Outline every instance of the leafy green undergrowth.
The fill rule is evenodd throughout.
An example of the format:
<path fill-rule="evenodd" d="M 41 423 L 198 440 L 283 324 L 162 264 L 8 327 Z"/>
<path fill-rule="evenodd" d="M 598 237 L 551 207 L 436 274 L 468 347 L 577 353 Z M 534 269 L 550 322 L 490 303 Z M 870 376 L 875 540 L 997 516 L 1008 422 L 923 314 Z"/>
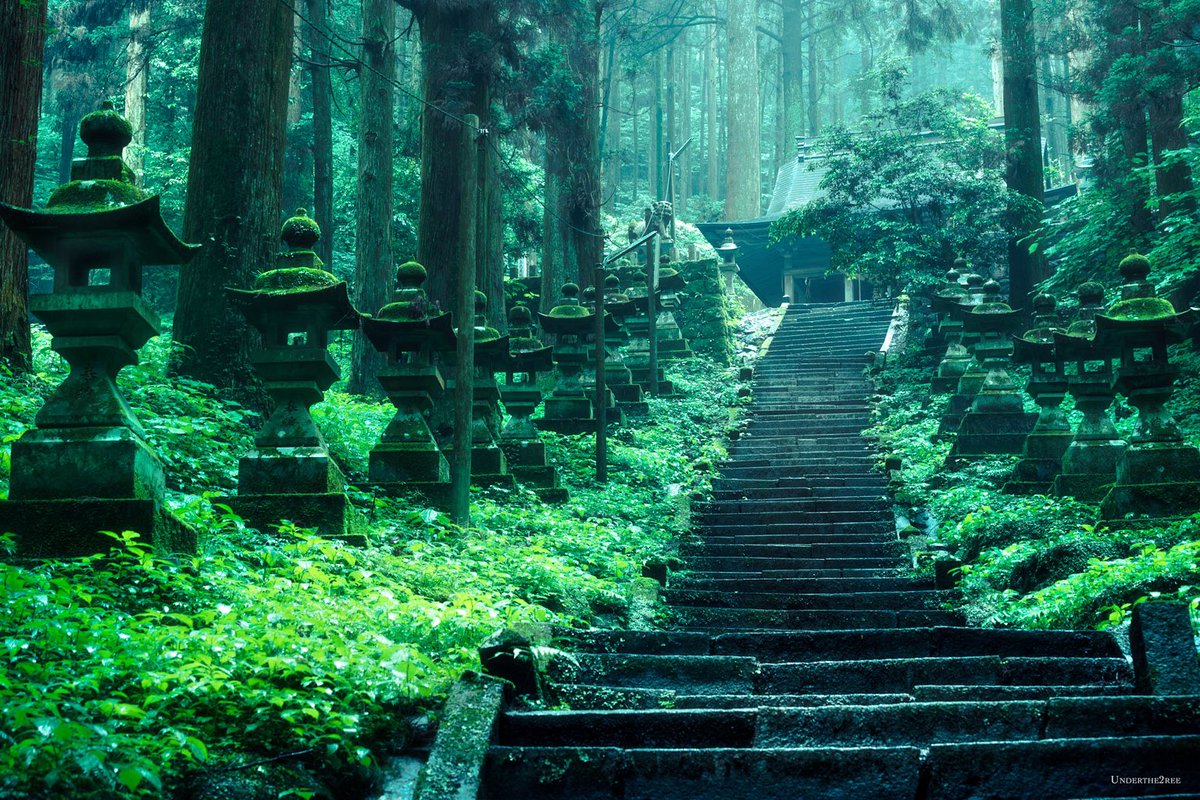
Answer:
<path fill-rule="evenodd" d="M 352 549 L 287 525 L 267 535 L 248 530 L 216 500 L 236 484 L 237 458 L 249 449 L 259 416 L 207 386 L 165 377 L 168 343 L 157 342 L 145 350 L 142 366 L 124 371 L 120 381 L 167 469 L 170 505 L 203 535 L 201 553 L 185 557 L 156 554 L 130 533 L 114 537 L 112 553 L 84 560 L 0 563 L 0 648 L 0 797 L 168 797 L 197 776 L 246 775 L 282 755 L 297 769 L 278 785 L 298 796 L 336 784 L 344 797 L 369 784 L 374 766 L 389 748 L 406 744 L 411 716 L 435 707 L 461 671 L 478 667 L 477 646 L 498 628 L 547 623 L 625 625 L 646 564 L 671 557 L 689 524 L 689 499 L 708 490 L 712 464 L 725 455 L 721 439 L 739 417 L 736 372 L 701 359 L 668 369 L 682 397 L 650 400 L 650 416 L 614 429 L 609 442 L 609 483 L 594 481 L 593 436 L 547 436 L 549 449 L 572 498 L 561 506 L 543 504 L 531 491 L 473 493 L 471 528 L 459 528 L 436 510 L 355 490 L 350 494 L 371 523 L 371 546 Z M 315 411 L 337 459 L 354 475 L 392 412 L 389 405 L 333 392 Z M 8 444 L 30 425 L 43 397 L 62 379 L 62 367 L 39 334 L 35 373 L 0 379 L 0 433 L 7 439 L 0 479 L 7 481 Z"/>
<path fill-rule="evenodd" d="M 963 607 L 970 620 L 983 625 L 1040 628 L 1109 627 L 1123 622 L 1133 605 L 1150 600 L 1174 599 L 1190 604 L 1194 618 L 1200 623 L 1200 515 L 1183 522 L 1138 530 L 1110 530 L 1098 525 L 1098 507 L 1068 498 L 1005 495 L 1001 490 L 1018 458 L 994 455 L 952 472 L 943 466 L 952 441 L 934 440 L 949 397 L 929 395 L 931 371 L 913 352 L 891 362 L 879 380 L 882 395 L 870 433 L 883 454 L 896 454 L 903 460 L 902 482 L 896 489 L 896 500 L 924 525 L 931 542 L 943 546 L 964 562 L 961 585 Z M 1173 348 L 1172 356 L 1184 373 L 1170 407 L 1187 435 L 1194 440 L 1200 419 L 1200 365 L 1191 349 Z M 1119 431 L 1126 435 L 1132 431 L 1135 412 L 1119 400 L 1114 409 Z M 927 569 L 928 558 L 917 559 Z"/>

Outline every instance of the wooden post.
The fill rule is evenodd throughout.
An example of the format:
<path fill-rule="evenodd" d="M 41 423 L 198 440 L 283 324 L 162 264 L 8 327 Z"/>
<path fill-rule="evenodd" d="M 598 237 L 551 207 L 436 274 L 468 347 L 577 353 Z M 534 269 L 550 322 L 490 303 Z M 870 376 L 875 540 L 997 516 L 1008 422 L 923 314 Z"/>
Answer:
<path fill-rule="evenodd" d="M 474 371 L 474 296 L 476 288 L 476 219 L 478 199 L 477 173 L 478 165 L 477 147 L 486 144 L 481 136 L 477 136 L 479 116 L 467 114 L 461 131 L 462 179 L 460 194 L 458 235 L 457 291 L 453 320 L 457 325 L 451 506 L 451 518 L 457 525 L 470 525 L 470 484 L 472 461 L 472 415 Z"/>
<path fill-rule="evenodd" d="M 605 310 L 604 284 L 606 275 L 602 266 L 597 266 L 594 270 L 593 285 L 595 289 L 595 382 L 596 388 L 595 415 L 597 428 L 596 433 L 596 482 L 603 484 L 607 482 L 607 388 L 606 383 Z"/>
<path fill-rule="evenodd" d="M 661 236 L 655 236 L 649 245 L 648 262 L 646 272 L 647 294 L 647 309 L 649 340 L 649 389 L 652 396 L 659 395 L 658 370 L 657 311 L 658 273 L 661 250 Z"/>

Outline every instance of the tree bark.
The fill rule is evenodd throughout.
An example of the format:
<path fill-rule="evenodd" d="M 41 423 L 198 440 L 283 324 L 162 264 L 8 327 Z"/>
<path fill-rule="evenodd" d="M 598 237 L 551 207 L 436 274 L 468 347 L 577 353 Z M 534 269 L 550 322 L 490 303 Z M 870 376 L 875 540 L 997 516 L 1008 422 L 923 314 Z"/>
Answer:
<path fill-rule="evenodd" d="M 319 257 L 328 265 L 333 265 L 334 238 L 336 234 L 333 204 L 332 88 L 331 71 L 329 65 L 328 43 L 317 31 L 327 31 L 328 0 L 307 0 L 308 15 L 314 26 L 308 32 L 311 59 L 310 72 L 313 112 L 313 151 L 314 219 L 324 233 L 316 246 Z"/>
<path fill-rule="evenodd" d="M 1036 200 L 1037 207 L 1033 214 L 1010 214 L 1012 237 L 1009 242 L 1010 304 L 1017 309 L 1029 309 L 1035 285 L 1046 277 L 1043 259 L 1036 253 L 1031 253 L 1027 243 L 1020 241 L 1039 227 L 1043 194 L 1040 111 L 1036 73 L 1036 53 L 1033 26 L 1033 9 L 1031 0 L 1001 0 L 1001 25 L 1005 119 L 1005 135 L 1007 155 L 1006 184 L 1010 190 Z"/>
<path fill-rule="evenodd" d="M 477 114 L 485 127 L 490 123 L 489 109 L 477 106 L 480 97 L 490 97 L 489 88 L 494 78 L 492 63 L 478 53 L 480 34 L 491 29 L 497 7 L 490 3 L 474 3 L 465 7 L 446 7 L 439 3 L 428 3 L 414 9 L 420 28 L 424 99 L 429 103 L 422 110 L 421 197 L 418 230 L 418 259 L 430 273 L 426 285 L 430 298 L 446 310 L 453 309 L 457 283 L 456 267 L 462 257 L 458 192 L 466 166 L 461 145 L 461 117 L 467 113 Z"/>
<path fill-rule="evenodd" d="M 821 124 L 819 103 L 820 92 L 817 32 L 817 6 L 815 0 L 807 0 L 805 17 L 808 29 L 807 42 L 807 71 L 808 93 L 807 103 L 808 125 L 808 136 L 814 138 L 819 136 L 821 131 Z"/>
<path fill-rule="evenodd" d="M 222 387 L 244 387 L 257 384 L 248 357 L 255 338 L 242 315 L 226 300 L 225 287 L 247 287 L 258 272 L 271 266 L 278 248 L 293 21 L 292 11 L 279 3 L 245 3 L 238 0 L 208 0 L 204 19 L 183 239 L 204 245 L 202 250 L 181 269 L 174 335 L 184 348 L 176 367 L 178 373 Z"/>
<path fill-rule="evenodd" d="M 1178 210 L 1188 210 L 1195 207 L 1186 198 L 1170 200 L 1164 198 L 1188 192 L 1192 189 L 1191 171 L 1186 163 L 1178 160 L 1171 164 L 1164 163 L 1164 154 L 1169 151 L 1182 150 L 1189 146 L 1187 133 L 1183 125 L 1184 116 L 1183 97 L 1180 93 L 1171 92 L 1151 96 L 1148 103 L 1149 133 L 1152 144 L 1154 162 L 1156 166 L 1155 177 L 1156 192 L 1161 202 L 1159 213 L 1160 219 Z"/>
<path fill-rule="evenodd" d="M 0 109 L 0 165 L 0 201 L 27 208 L 32 204 L 33 182 L 37 150 L 37 128 L 43 80 L 42 60 L 46 33 L 47 1 L 0 4 Z M 30 367 L 31 347 L 28 313 L 28 252 L 24 243 L 5 226 L 0 225 L 0 361 L 7 361 L 15 371 L 25 371 Z"/>
<path fill-rule="evenodd" d="M 756 218 L 760 213 L 760 190 L 759 70 L 757 47 L 758 0 L 730 3 L 727 15 L 728 70 L 727 155 L 725 218 L 729 220 Z"/>
<path fill-rule="evenodd" d="M 125 159 L 135 174 L 142 177 L 144 170 L 144 157 L 146 145 L 146 105 L 148 86 L 149 52 L 146 46 L 151 10 L 150 0 L 135 0 L 130 4 L 129 17 L 130 36 L 127 54 L 124 116 L 133 129 L 133 139 L 125 151 Z"/>
<path fill-rule="evenodd" d="M 663 149 L 663 54 L 661 49 L 655 51 L 653 77 L 653 89 L 648 148 L 649 152 L 649 169 L 648 184 L 653 200 L 662 199 L 663 189 L 662 173 Z"/>
<path fill-rule="evenodd" d="M 705 193 L 711 201 L 719 198 L 719 163 L 720 155 L 718 147 L 718 67 L 716 33 L 712 31 L 707 34 L 704 56 L 704 94 L 706 153 L 706 166 Z M 716 17 L 716 2 L 709 2 L 708 13 Z"/>
<path fill-rule="evenodd" d="M 354 297 L 357 308 L 375 314 L 390 298 L 395 262 L 392 245 L 393 190 L 392 152 L 394 117 L 394 89 L 390 82 L 395 68 L 395 3 L 391 0 L 361 0 L 363 65 L 360 72 L 360 107 L 356 212 L 356 259 Z M 353 338 L 351 375 L 347 387 L 350 392 L 374 396 L 382 394 L 376 376 L 386 360 L 358 331 Z"/>

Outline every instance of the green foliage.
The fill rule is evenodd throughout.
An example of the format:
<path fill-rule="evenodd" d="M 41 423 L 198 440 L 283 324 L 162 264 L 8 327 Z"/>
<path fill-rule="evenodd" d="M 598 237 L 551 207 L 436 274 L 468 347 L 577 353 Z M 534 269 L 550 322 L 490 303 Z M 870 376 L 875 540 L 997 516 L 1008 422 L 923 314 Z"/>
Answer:
<path fill-rule="evenodd" d="M 986 125 L 991 111 L 978 97 L 937 90 L 904 101 L 894 92 L 881 110 L 868 114 L 858 132 L 840 126 L 825 134 L 818 149 L 825 154 L 819 162 L 827 171 L 819 185 L 824 194 L 771 224 L 772 243 L 791 237 L 819 236 L 833 248 L 832 268 L 898 290 L 929 285 L 939 280 L 956 256 L 964 256 L 976 271 L 986 274 L 1003 266 L 1011 220 L 1034 213 L 1027 198 L 1007 191 L 1002 179 L 1004 161 L 1001 136 Z"/>

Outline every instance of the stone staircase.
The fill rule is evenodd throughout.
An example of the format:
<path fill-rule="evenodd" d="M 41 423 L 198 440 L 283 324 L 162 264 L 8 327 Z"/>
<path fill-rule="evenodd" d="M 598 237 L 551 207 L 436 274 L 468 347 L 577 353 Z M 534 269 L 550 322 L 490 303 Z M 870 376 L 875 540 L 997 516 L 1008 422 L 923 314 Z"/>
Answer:
<path fill-rule="evenodd" d="M 906 577 L 885 486 L 859 433 L 868 423 L 863 353 L 880 347 L 889 322 L 890 310 L 867 303 L 791 307 L 756 372 L 750 423 L 721 470 L 714 501 L 699 508 L 699 529 L 684 551 L 690 573 L 674 577 L 666 593 L 675 621 L 671 631 L 565 631 L 548 671 L 549 694 L 571 711 L 503 711 L 485 761 L 481 796 L 494 800 L 609 800 L 869 798 L 979 798 L 1200 797 L 1200 697 L 1135 695 L 1133 670 L 1115 638 L 1107 632 L 985 630 L 966 628 L 931 581 Z M 1130 784 L 1113 780 L 1161 777 L 1180 783 Z"/>

